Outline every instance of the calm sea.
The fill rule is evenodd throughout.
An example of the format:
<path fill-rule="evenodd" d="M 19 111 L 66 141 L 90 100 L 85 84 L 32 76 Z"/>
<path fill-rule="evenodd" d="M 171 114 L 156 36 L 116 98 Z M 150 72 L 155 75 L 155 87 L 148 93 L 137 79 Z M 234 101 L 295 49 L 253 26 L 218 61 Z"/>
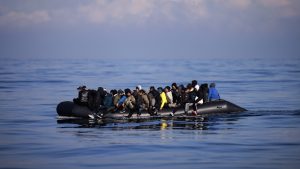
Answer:
<path fill-rule="evenodd" d="M 69 168 L 75 169 L 80 168 L 94 169 L 99 168 L 150 168 L 170 168 L 174 169 L 191 168 L 261 168 L 265 169 L 284 168 L 300 168 L 300 60 L 212 60 L 161 60 L 157 61 L 149 60 L 103 60 L 99 59 L 73 60 L 24 60 L 0 60 L 0 168 L 12 169 Z M 117 121 L 99 122 L 76 120 L 62 120 L 57 117 L 56 106 L 60 101 L 71 100 L 77 96 L 76 86 L 85 84 L 89 88 L 106 87 L 107 89 L 132 88 L 139 84 L 148 90 L 149 86 L 164 86 L 172 83 L 185 84 L 195 79 L 202 83 L 215 82 L 222 98 L 230 101 L 249 110 L 241 114 L 218 115 L 194 119 L 160 119 L 148 121 Z"/>

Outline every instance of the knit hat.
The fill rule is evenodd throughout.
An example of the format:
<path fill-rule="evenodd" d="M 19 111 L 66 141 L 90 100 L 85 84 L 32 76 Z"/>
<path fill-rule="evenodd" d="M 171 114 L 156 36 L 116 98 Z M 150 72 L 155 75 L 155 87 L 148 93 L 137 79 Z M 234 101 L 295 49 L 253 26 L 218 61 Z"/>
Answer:
<path fill-rule="evenodd" d="M 137 85 L 136 88 L 136 89 L 141 90 L 142 88 L 142 86 L 141 85 Z"/>

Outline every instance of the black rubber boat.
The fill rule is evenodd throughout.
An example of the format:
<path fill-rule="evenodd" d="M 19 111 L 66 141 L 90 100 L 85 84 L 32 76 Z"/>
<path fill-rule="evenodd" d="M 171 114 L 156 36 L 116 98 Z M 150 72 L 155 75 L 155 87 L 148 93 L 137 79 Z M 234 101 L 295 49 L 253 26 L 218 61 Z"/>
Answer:
<path fill-rule="evenodd" d="M 56 109 L 59 116 L 75 117 L 88 118 L 94 118 L 96 114 L 102 114 L 101 118 L 114 119 L 122 119 L 127 118 L 129 112 L 125 111 L 125 112 L 118 111 L 120 112 L 92 112 L 88 107 L 82 106 L 77 105 L 70 101 L 65 101 L 58 104 Z M 242 112 L 247 110 L 228 101 L 224 100 L 217 100 L 219 101 L 214 101 L 205 103 L 197 106 L 197 111 L 198 115 L 217 114 Z M 159 111 L 155 117 L 163 117 L 170 116 L 170 114 L 173 110 L 175 108 L 169 108 Z M 175 113 L 174 115 L 177 116 L 189 116 L 193 115 L 191 110 L 186 114 L 184 113 L 184 109 L 183 107 L 179 107 Z M 137 113 L 135 113 L 130 117 L 131 119 L 140 118 L 148 118 L 153 117 L 147 112 L 142 112 L 141 115 L 137 115 Z"/>

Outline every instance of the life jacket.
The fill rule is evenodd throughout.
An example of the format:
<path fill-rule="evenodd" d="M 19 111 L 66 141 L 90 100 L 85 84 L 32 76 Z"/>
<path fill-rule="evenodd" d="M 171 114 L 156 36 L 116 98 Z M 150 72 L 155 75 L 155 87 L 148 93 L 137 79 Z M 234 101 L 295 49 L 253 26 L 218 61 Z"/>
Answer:
<path fill-rule="evenodd" d="M 181 100 L 179 92 L 176 90 L 172 89 L 173 103 L 177 103 L 176 104 L 180 103 L 180 98 Z"/>
<path fill-rule="evenodd" d="M 168 103 L 166 94 L 164 93 L 166 92 L 162 92 L 160 95 L 161 99 L 161 103 L 160 108 L 161 109 Z"/>

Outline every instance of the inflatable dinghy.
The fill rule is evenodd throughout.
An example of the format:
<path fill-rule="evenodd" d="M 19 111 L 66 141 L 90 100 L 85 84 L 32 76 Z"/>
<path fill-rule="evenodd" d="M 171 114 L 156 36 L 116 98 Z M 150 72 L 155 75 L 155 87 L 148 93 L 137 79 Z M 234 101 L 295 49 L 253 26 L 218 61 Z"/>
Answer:
<path fill-rule="evenodd" d="M 100 112 L 95 112 L 91 111 L 88 107 L 82 106 L 77 105 L 70 101 L 64 101 L 58 104 L 56 109 L 59 116 L 77 117 L 86 118 L 95 118 L 96 115 L 98 117 L 96 118 L 111 119 L 121 119 L 128 118 L 129 112 L 127 111 L 105 112 L 106 111 Z M 217 101 L 208 102 L 206 103 L 197 105 L 197 115 L 218 114 L 229 113 L 233 113 L 247 111 L 247 110 L 232 103 L 228 101 L 224 100 L 219 100 Z M 174 108 L 167 108 L 162 110 L 161 110 L 155 114 L 155 117 L 165 117 L 170 116 L 170 115 L 174 110 Z M 192 108 L 186 113 L 185 114 L 184 109 L 182 106 L 175 109 L 176 110 L 174 114 L 174 116 L 189 116 L 193 115 L 192 112 Z M 136 113 L 135 113 L 130 117 L 131 119 L 140 118 L 147 118 L 154 117 L 149 114 L 149 113 L 145 111 L 146 112 L 141 112 L 140 116 Z"/>

